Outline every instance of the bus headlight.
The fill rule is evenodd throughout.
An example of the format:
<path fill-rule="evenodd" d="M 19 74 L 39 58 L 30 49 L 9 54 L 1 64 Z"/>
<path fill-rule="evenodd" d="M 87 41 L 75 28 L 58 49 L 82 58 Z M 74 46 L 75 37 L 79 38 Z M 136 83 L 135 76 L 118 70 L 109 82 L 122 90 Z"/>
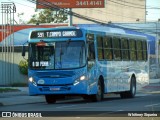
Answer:
<path fill-rule="evenodd" d="M 28 80 L 30 81 L 28 82 L 34 82 L 34 78 L 32 77 L 31 76 Z"/>
<path fill-rule="evenodd" d="M 28 81 L 30 82 L 35 86 L 37 86 L 36 82 L 35 82 L 33 77 L 29 77 Z"/>
<path fill-rule="evenodd" d="M 80 77 L 80 79 L 81 81 L 86 80 L 87 77 L 84 75 Z"/>
<path fill-rule="evenodd" d="M 75 80 L 74 85 L 76 85 L 80 83 L 81 81 L 88 80 L 88 77 L 86 75 L 82 75 L 82 76 Z"/>

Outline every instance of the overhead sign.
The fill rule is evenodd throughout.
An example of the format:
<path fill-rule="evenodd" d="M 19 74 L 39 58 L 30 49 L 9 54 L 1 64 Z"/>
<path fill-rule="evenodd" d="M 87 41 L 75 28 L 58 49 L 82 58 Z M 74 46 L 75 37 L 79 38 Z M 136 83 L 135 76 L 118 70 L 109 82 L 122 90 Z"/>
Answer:
<path fill-rule="evenodd" d="M 37 9 L 53 8 L 57 7 L 62 8 L 104 8 L 105 6 L 105 0 L 37 0 Z"/>
<path fill-rule="evenodd" d="M 31 38 L 59 38 L 62 37 L 60 38 L 71 37 L 82 37 L 82 31 L 80 30 L 50 30 L 48 31 L 33 31 L 31 34 Z"/>

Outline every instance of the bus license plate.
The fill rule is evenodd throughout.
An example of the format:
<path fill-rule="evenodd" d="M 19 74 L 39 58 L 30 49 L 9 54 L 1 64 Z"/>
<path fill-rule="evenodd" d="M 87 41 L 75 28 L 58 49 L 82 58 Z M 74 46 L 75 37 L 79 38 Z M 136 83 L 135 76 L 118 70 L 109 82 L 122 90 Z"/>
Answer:
<path fill-rule="evenodd" d="M 58 87 L 56 88 L 50 88 L 50 91 L 59 91 L 61 89 Z"/>

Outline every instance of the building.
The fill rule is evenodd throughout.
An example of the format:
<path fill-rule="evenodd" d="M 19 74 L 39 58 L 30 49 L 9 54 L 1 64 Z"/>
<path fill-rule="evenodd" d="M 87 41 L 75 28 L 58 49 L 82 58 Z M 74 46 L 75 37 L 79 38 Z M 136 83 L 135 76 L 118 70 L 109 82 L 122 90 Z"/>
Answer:
<path fill-rule="evenodd" d="M 105 0 L 105 8 L 86 8 L 82 9 L 78 8 L 76 9 L 72 9 L 72 11 L 79 14 L 87 17 L 91 19 L 96 19 L 94 20 L 100 21 L 106 23 L 110 22 L 117 23 L 115 22 L 127 23 L 139 21 L 144 22 L 146 19 L 146 10 L 145 8 L 146 4 L 146 0 L 111 0 Z M 92 22 L 75 17 L 73 17 L 73 23 L 76 24 L 81 24 L 94 23 Z"/>

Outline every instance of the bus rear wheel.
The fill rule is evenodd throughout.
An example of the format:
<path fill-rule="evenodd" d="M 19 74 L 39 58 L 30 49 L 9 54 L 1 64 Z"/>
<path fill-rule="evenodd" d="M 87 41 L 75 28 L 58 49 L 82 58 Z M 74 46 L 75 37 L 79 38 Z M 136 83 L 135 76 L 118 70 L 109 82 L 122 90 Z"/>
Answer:
<path fill-rule="evenodd" d="M 54 95 L 45 95 L 45 99 L 48 104 L 52 104 L 56 102 L 56 99 Z"/>
<path fill-rule="evenodd" d="M 132 77 L 130 87 L 130 91 L 127 92 L 129 98 L 134 98 L 136 94 L 136 81 L 135 77 Z"/>
<path fill-rule="evenodd" d="M 136 79 L 137 78 L 133 77 L 132 76 L 130 86 L 130 90 L 125 92 L 120 93 L 121 98 L 134 98 L 136 93 Z"/>

